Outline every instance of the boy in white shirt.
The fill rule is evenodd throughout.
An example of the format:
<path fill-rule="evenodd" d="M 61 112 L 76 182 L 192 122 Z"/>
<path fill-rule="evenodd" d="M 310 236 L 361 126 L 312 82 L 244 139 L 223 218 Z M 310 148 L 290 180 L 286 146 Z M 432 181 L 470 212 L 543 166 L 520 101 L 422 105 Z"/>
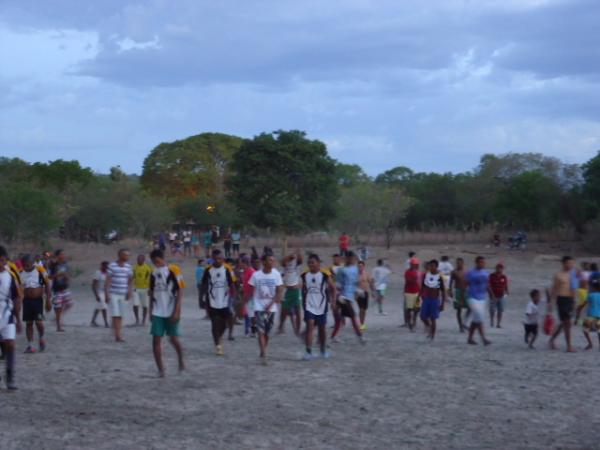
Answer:
<path fill-rule="evenodd" d="M 533 289 L 530 293 L 530 300 L 526 307 L 524 320 L 525 338 L 525 342 L 531 350 L 534 348 L 533 344 L 538 336 L 539 313 L 539 309 L 538 304 L 539 304 L 541 295 L 539 290 Z"/>
<path fill-rule="evenodd" d="M 260 351 L 260 357 L 263 365 L 267 365 L 267 348 L 269 340 L 269 334 L 273 326 L 275 314 L 282 299 L 284 289 L 281 274 L 273 267 L 275 261 L 272 254 L 264 254 L 261 259 L 262 261 L 262 269 L 255 272 L 249 281 L 252 290 L 252 294 L 256 324 L 258 332 L 258 339 Z"/>
<path fill-rule="evenodd" d="M 160 378 L 165 376 L 161 344 L 162 337 L 166 334 L 177 353 L 179 368 L 182 372 L 185 368 L 183 357 L 183 350 L 179 338 L 180 334 L 179 325 L 181 310 L 183 283 L 182 275 L 178 275 L 165 263 L 164 254 L 161 250 L 155 250 L 151 252 L 150 257 L 155 267 L 150 279 L 150 298 L 151 334 L 153 338 L 153 351 Z"/>

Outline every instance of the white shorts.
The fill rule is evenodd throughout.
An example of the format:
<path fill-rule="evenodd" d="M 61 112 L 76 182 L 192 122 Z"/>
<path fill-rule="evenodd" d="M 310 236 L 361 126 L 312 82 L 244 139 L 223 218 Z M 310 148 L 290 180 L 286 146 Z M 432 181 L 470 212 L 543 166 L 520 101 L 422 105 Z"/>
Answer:
<path fill-rule="evenodd" d="M 99 301 L 96 301 L 95 308 L 95 310 L 100 311 L 106 310 L 107 308 L 107 306 L 105 300 L 105 295 L 102 291 L 101 293 L 98 293 Z"/>
<path fill-rule="evenodd" d="M 125 314 L 127 301 L 126 300 L 126 294 L 110 294 L 110 303 L 108 303 L 108 307 L 110 311 L 111 317 L 123 317 Z"/>
<path fill-rule="evenodd" d="M 16 327 L 15 323 L 9 323 L 10 318 L 6 317 L 8 318 L 0 319 L 0 340 L 4 341 L 5 340 L 15 340 L 16 336 Z"/>
<path fill-rule="evenodd" d="M 144 289 L 134 289 L 133 294 L 133 306 L 141 306 L 146 309 L 149 305 L 149 303 L 148 288 Z"/>
<path fill-rule="evenodd" d="M 480 300 L 472 298 L 468 298 L 468 304 L 471 314 L 471 322 L 477 324 L 484 323 L 487 309 L 487 300 Z"/>

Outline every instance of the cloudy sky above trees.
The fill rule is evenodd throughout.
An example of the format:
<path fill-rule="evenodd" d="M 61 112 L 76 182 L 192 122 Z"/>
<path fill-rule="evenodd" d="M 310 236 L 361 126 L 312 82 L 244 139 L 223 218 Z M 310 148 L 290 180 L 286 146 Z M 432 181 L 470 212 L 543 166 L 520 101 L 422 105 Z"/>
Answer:
<path fill-rule="evenodd" d="M 76 0 L 0 0 L 0 156 L 18 156 L 29 161 L 75 158 L 101 172 L 118 163 L 128 172 L 140 172 L 143 159 L 156 144 L 211 130 L 247 137 L 278 129 L 300 129 L 327 143 L 331 155 L 342 162 L 360 164 L 372 176 L 399 164 L 421 171 L 460 171 L 475 168 L 481 154 L 514 151 L 540 152 L 578 163 L 591 158 L 600 147 L 600 47 L 597 33 L 600 20 L 600 2 L 593 0 L 442 0 L 438 1 L 362 0 L 228 0 L 218 1 L 180 0 L 105 0 L 92 2 Z"/>

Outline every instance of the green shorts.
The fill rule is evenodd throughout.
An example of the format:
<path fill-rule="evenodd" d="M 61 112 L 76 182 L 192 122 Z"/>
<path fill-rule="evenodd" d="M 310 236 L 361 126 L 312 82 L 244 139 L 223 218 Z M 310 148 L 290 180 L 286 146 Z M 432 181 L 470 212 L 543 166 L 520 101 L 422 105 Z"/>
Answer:
<path fill-rule="evenodd" d="M 300 289 L 294 288 L 287 288 L 286 290 L 284 299 L 282 303 L 282 308 L 288 310 L 302 307 L 301 306 L 301 293 Z"/>
<path fill-rule="evenodd" d="M 464 290 L 457 288 L 455 288 L 454 293 L 454 299 L 453 304 L 454 308 L 458 310 L 459 309 L 468 308 L 468 306 L 466 296 Z"/>
<path fill-rule="evenodd" d="M 168 336 L 180 336 L 179 325 L 179 321 L 175 323 L 171 323 L 170 318 L 161 317 L 155 316 L 151 316 L 151 330 L 150 334 L 153 336 L 162 337 L 166 334 Z"/>

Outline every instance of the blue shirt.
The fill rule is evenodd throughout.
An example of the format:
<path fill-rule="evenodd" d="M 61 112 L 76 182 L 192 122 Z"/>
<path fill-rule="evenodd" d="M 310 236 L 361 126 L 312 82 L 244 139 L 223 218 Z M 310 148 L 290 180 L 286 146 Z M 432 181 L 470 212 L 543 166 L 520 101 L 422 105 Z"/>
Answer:
<path fill-rule="evenodd" d="M 359 270 L 357 265 L 352 266 L 348 266 L 341 268 L 338 272 L 337 278 L 341 288 L 341 295 L 347 299 L 354 301 L 355 297 L 355 293 L 359 283 Z"/>
<path fill-rule="evenodd" d="M 588 305 L 587 312 L 587 316 L 591 317 L 600 318 L 600 292 L 590 292 L 587 299 Z"/>
<path fill-rule="evenodd" d="M 200 285 L 201 283 L 204 271 L 204 267 L 202 266 L 197 266 L 195 274 L 196 282 L 197 285 Z"/>
<path fill-rule="evenodd" d="M 479 270 L 473 269 L 467 273 L 466 278 L 468 282 L 468 297 L 478 300 L 486 300 L 488 295 L 489 273 L 487 270 L 483 269 Z"/>

